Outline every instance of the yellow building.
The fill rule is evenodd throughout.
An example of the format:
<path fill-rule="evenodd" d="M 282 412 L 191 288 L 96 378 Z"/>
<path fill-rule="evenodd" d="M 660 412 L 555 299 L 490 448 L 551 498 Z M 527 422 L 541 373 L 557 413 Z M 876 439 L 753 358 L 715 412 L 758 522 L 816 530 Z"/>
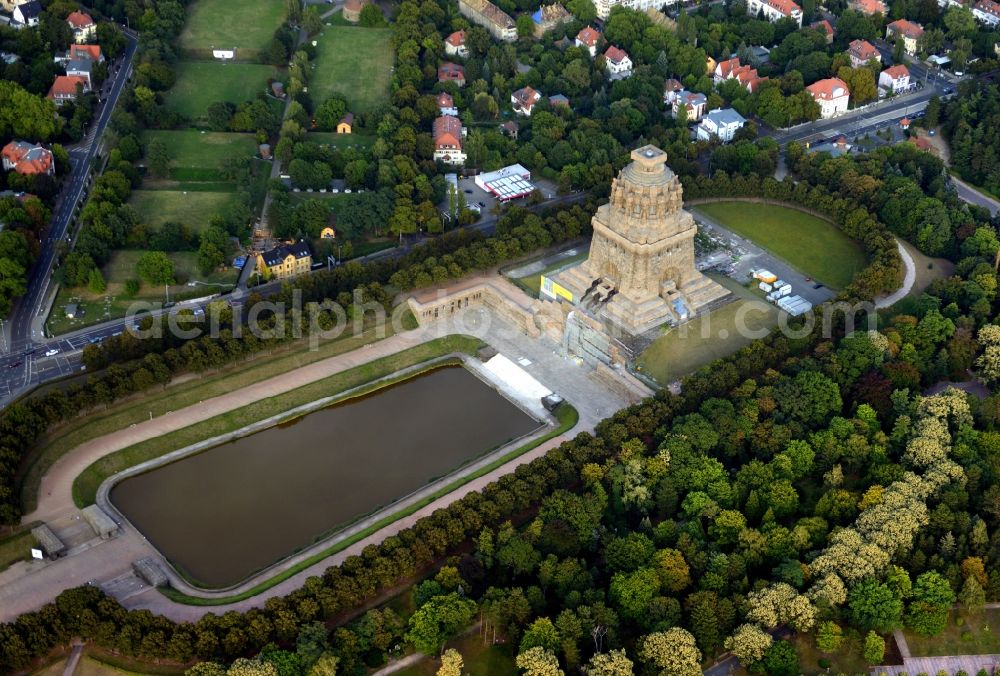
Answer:
<path fill-rule="evenodd" d="M 320 236 L 321 239 L 333 239 L 336 237 L 334 228 L 329 226 L 322 228 Z"/>
<path fill-rule="evenodd" d="M 281 279 L 293 277 L 307 272 L 311 269 L 312 261 L 311 253 L 307 245 L 302 241 L 287 245 L 282 245 L 257 255 L 257 268 L 259 273 L 266 278 Z"/>
<path fill-rule="evenodd" d="M 354 114 L 349 112 L 338 122 L 336 129 L 336 134 L 350 134 L 352 133 Z"/>

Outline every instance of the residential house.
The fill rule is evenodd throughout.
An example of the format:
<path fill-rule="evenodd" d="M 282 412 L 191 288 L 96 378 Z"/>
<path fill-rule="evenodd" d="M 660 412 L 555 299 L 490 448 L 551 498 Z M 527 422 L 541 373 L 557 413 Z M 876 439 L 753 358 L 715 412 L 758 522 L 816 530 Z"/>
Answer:
<path fill-rule="evenodd" d="M 595 57 L 597 52 L 597 46 L 600 40 L 600 33 L 588 25 L 580 31 L 576 36 L 574 44 L 578 47 L 586 49 L 592 57 Z"/>
<path fill-rule="evenodd" d="M 484 27 L 497 40 L 508 42 L 514 42 L 517 38 L 516 24 L 513 19 L 505 12 L 488 0 L 459 0 L 459 12 L 471 21 Z"/>
<path fill-rule="evenodd" d="M 78 44 L 82 44 L 96 37 L 97 26 L 93 19 L 89 14 L 78 11 L 74 11 L 67 16 L 67 21 L 73 33 L 74 42 Z"/>
<path fill-rule="evenodd" d="M 460 87 L 464 87 L 465 83 L 465 75 L 463 66 L 450 62 L 442 62 L 438 69 L 438 82 L 455 82 Z"/>
<path fill-rule="evenodd" d="M 52 152 L 42 146 L 22 141 L 10 141 L 0 152 L 3 168 L 7 171 L 14 171 L 19 174 L 28 175 L 46 174 L 52 176 L 55 172 L 55 164 Z"/>
<path fill-rule="evenodd" d="M 806 88 L 820 107 L 821 118 L 827 119 L 843 113 L 847 110 L 850 93 L 848 86 L 844 81 L 838 78 L 828 78 L 814 83 Z"/>
<path fill-rule="evenodd" d="M 516 140 L 518 136 L 519 126 L 516 121 L 510 120 L 499 125 L 499 128 L 503 134 L 505 134 L 511 138 Z"/>
<path fill-rule="evenodd" d="M 1000 23 L 1000 4 L 991 0 L 980 0 L 973 6 L 972 13 L 976 19 L 985 25 L 991 28 L 996 28 Z"/>
<path fill-rule="evenodd" d="M 439 109 L 440 116 L 458 116 L 458 111 L 456 106 L 455 106 L 453 97 L 446 92 L 440 92 L 436 97 L 436 103 Z"/>
<path fill-rule="evenodd" d="M 742 65 L 738 56 L 730 59 L 718 62 L 713 72 L 713 80 L 716 85 L 730 79 L 735 79 L 739 81 L 741 85 L 751 93 L 755 92 L 760 87 L 758 86 L 768 78 L 760 78 L 757 70 L 748 65 Z"/>
<path fill-rule="evenodd" d="M 850 58 L 852 67 L 858 68 L 873 60 L 881 64 L 881 54 L 876 47 L 866 40 L 855 39 L 849 45 L 847 52 Z"/>
<path fill-rule="evenodd" d="M 887 68 L 880 73 L 878 83 L 878 87 L 883 90 L 888 94 L 895 94 L 910 89 L 910 74 L 908 68 L 902 64 L 897 64 Z"/>
<path fill-rule="evenodd" d="M 0 0 L 0 10 L 2 10 L 9 13 L 13 11 L 17 5 L 22 4 L 28 0 Z"/>
<path fill-rule="evenodd" d="M 747 5 L 747 12 L 749 16 L 756 17 L 760 14 L 768 21 L 773 23 L 786 18 L 793 20 L 801 28 L 803 15 L 800 6 L 791 0 L 748 0 Z"/>
<path fill-rule="evenodd" d="M 267 251 L 262 252 L 257 255 L 257 270 L 262 277 L 273 279 L 285 279 L 309 272 L 312 264 L 312 256 L 308 246 L 303 240 L 295 243 L 280 245 Z"/>
<path fill-rule="evenodd" d="M 321 230 L 320 237 L 322 239 L 336 239 L 335 229 L 330 226 L 326 226 Z"/>
<path fill-rule="evenodd" d="M 13 9 L 11 22 L 10 24 L 12 28 L 19 29 L 38 26 L 39 24 L 42 7 L 38 0 L 27 0 L 29 1 L 18 5 Z"/>
<path fill-rule="evenodd" d="M 86 82 L 86 89 L 89 90 L 93 88 L 93 84 L 91 75 L 93 63 L 89 58 L 78 58 L 67 61 L 64 65 L 67 76 L 83 78 Z"/>
<path fill-rule="evenodd" d="M 60 106 L 67 101 L 75 101 L 79 91 L 85 93 L 90 91 L 87 79 L 77 76 L 62 75 L 57 76 L 47 95 L 49 99 L 53 100 L 56 106 Z"/>
<path fill-rule="evenodd" d="M 350 112 L 346 112 L 345 114 L 337 124 L 336 129 L 336 134 L 351 134 L 353 131 L 353 125 L 354 115 Z"/>
<path fill-rule="evenodd" d="M 623 79 L 631 75 L 633 64 L 630 58 L 626 52 L 616 46 L 612 45 L 604 52 L 605 60 L 605 68 L 612 80 Z"/>
<path fill-rule="evenodd" d="M 282 99 L 286 96 L 283 83 L 280 81 L 276 80 L 271 83 L 271 87 L 272 95 L 277 98 Z"/>
<path fill-rule="evenodd" d="M 365 5 L 368 4 L 372 0 L 345 0 L 342 12 L 342 15 L 345 20 L 356 24 L 360 19 L 361 12 Z"/>
<path fill-rule="evenodd" d="M 682 90 L 676 93 L 672 102 L 672 115 L 674 119 L 678 118 L 681 108 L 684 108 L 686 112 L 686 118 L 689 123 L 699 121 L 705 113 L 705 109 L 707 105 L 707 98 L 704 94 L 691 92 Z"/>
<path fill-rule="evenodd" d="M 823 20 L 816 21 L 810 24 L 810 28 L 816 30 L 825 35 L 827 44 L 832 44 L 835 36 L 835 30 L 828 20 L 823 19 Z"/>
<path fill-rule="evenodd" d="M 919 48 L 919 42 L 923 36 L 924 30 L 920 25 L 905 19 L 900 19 L 887 25 L 886 30 L 886 39 L 892 41 L 898 37 L 903 40 L 904 49 L 906 53 L 912 55 L 916 54 Z"/>
<path fill-rule="evenodd" d="M 460 120 L 455 116 L 442 115 L 433 121 L 434 160 L 447 164 L 454 165 L 464 164 L 466 157 L 462 147 L 462 140 L 464 131 Z"/>
<path fill-rule="evenodd" d="M 672 106 L 676 94 L 684 89 L 683 85 L 678 79 L 670 78 L 665 81 L 664 90 L 664 95 L 663 99 L 665 104 Z"/>
<path fill-rule="evenodd" d="M 746 121 L 738 112 L 731 108 L 711 110 L 702 120 L 696 129 L 697 139 L 706 141 L 716 139 L 724 143 L 731 142 L 737 131 L 745 125 Z"/>
<path fill-rule="evenodd" d="M 569 99 L 565 96 L 561 94 L 556 94 L 549 97 L 549 102 L 550 106 L 554 107 L 559 106 L 570 108 L 570 103 Z"/>
<path fill-rule="evenodd" d="M 848 7 L 854 11 L 870 16 L 876 14 L 886 15 L 888 11 L 886 4 L 883 0 L 849 0 Z"/>
<path fill-rule="evenodd" d="M 622 6 L 640 12 L 647 12 L 651 10 L 658 10 L 678 4 L 680 0 L 594 0 L 597 17 L 604 22 L 609 17 L 612 7 L 617 6 Z"/>
<path fill-rule="evenodd" d="M 71 44 L 69 48 L 68 55 L 69 59 L 88 58 L 93 62 L 100 63 L 105 60 L 102 53 L 100 45 L 91 45 Z"/>
<path fill-rule="evenodd" d="M 533 34 L 536 39 L 540 39 L 548 32 L 560 25 L 573 20 L 573 17 L 561 4 L 555 3 L 548 5 L 542 5 L 532 14 L 532 18 L 534 26 Z"/>
<path fill-rule="evenodd" d="M 469 51 L 466 45 L 466 32 L 463 30 L 452 32 L 445 40 L 445 52 L 447 55 L 456 56 L 463 58 L 468 58 Z"/>
<path fill-rule="evenodd" d="M 515 91 L 511 94 L 511 103 L 515 113 L 525 116 L 531 116 L 533 108 L 541 99 L 541 94 L 529 86 L 523 88 Z"/>

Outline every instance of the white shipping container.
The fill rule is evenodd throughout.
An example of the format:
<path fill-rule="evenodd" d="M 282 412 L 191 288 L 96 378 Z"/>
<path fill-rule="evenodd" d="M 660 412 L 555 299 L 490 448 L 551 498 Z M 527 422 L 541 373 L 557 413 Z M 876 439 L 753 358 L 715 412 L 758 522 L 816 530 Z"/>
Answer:
<path fill-rule="evenodd" d="M 766 282 L 762 281 L 759 284 L 759 289 L 767 293 L 771 292 L 774 288 Z"/>

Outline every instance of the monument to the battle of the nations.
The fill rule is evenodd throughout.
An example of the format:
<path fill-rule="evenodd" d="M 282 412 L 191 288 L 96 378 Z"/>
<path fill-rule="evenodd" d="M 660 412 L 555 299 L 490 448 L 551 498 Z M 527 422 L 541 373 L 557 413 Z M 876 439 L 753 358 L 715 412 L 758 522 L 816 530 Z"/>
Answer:
<path fill-rule="evenodd" d="M 555 275 L 554 281 L 569 290 L 582 306 L 595 315 L 606 319 L 630 334 L 637 335 L 666 322 L 681 322 L 696 314 L 700 308 L 727 295 L 729 291 L 695 269 L 694 239 L 697 229 L 692 216 L 682 208 L 682 187 L 677 177 L 666 165 L 667 154 L 656 146 L 648 145 L 631 152 L 632 161 L 613 182 L 609 203 L 600 207 L 593 218 L 593 238 L 588 259 Z"/>

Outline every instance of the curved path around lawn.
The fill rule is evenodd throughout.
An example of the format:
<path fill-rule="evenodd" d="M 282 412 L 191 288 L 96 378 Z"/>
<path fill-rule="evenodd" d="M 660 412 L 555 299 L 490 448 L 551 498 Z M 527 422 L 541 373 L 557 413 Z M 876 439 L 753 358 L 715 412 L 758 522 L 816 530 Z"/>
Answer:
<path fill-rule="evenodd" d="M 916 280 L 916 267 L 913 259 L 900 240 L 896 237 L 896 243 L 900 257 L 904 265 L 905 271 L 903 283 L 900 288 L 891 294 L 881 297 L 875 299 L 875 305 L 876 309 L 883 309 L 891 306 L 909 294 L 913 287 Z"/>

